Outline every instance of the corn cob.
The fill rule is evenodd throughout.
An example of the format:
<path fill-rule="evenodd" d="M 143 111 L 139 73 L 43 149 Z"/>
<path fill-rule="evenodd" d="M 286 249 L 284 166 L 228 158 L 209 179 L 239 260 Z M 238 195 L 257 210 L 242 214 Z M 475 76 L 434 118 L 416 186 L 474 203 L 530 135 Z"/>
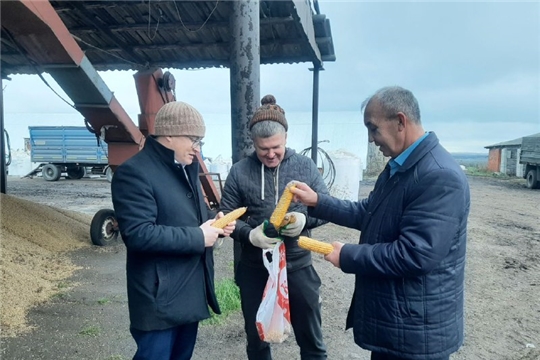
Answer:
<path fill-rule="evenodd" d="M 326 255 L 330 254 L 333 250 L 333 246 L 330 244 L 303 236 L 300 236 L 298 240 L 298 244 L 301 248 L 315 252 L 325 255 Z"/>
<path fill-rule="evenodd" d="M 221 218 L 216 220 L 212 225 L 214 227 L 222 229 L 230 223 L 236 220 L 242 216 L 246 211 L 248 207 L 242 207 L 234 210 L 227 214 Z"/>
<path fill-rule="evenodd" d="M 279 201 L 270 218 L 270 223 L 273 224 L 276 229 L 280 228 L 283 221 L 290 205 L 292 201 L 293 193 L 289 190 L 294 187 L 296 187 L 294 183 L 285 188 L 279 200 Z"/>

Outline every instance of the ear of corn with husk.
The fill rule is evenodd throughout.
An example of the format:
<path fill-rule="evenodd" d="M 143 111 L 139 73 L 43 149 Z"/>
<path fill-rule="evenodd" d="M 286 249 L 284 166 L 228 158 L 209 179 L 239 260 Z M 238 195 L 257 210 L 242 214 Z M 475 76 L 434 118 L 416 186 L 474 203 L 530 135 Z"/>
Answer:
<path fill-rule="evenodd" d="M 333 250 L 333 246 L 330 244 L 304 236 L 300 236 L 298 240 L 298 244 L 301 248 L 315 252 L 325 255 L 330 254 Z"/>
<path fill-rule="evenodd" d="M 270 223 L 272 223 L 276 229 L 281 228 L 286 214 L 291 203 L 293 198 L 293 193 L 289 190 L 295 186 L 294 182 L 285 188 L 270 218 Z"/>
<path fill-rule="evenodd" d="M 234 210 L 225 215 L 221 218 L 216 220 L 212 225 L 214 227 L 222 229 L 228 225 L 230 223 L 236 220 L 242 216 L 246 211 L 248 207 L 242 207 Z"/>

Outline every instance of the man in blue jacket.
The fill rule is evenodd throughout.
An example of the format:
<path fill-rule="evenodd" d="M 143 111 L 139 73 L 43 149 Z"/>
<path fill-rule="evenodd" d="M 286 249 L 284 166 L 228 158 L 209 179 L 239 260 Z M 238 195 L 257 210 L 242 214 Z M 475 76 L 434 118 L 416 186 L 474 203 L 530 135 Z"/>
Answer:
<path fill-rule="evenodd" d="M 324 258 L 346 273 L 356 274 L 355 289 L 347 320 L 347 328 L 353 327 L 354 339 L 359 346 L 372 352 L 371 359 L 378 360 L 416 359 L 433 360 L 445 360 L 463 344 L 464 274 L 468 215 L 470 207 L 470 193 L 467 179 L 460 167 L 439 142 L 435 134 L 423 130 L 417 100 L 411 92 L 400 87 L 386 87 L 378 91 L 363 103 L 365 125 L 368 129 L 369 141 L 375 143 L 383 154 L 391 158 L 368 197 L 358 202 L 342 201 L 314 191 L 304 183 L 296 184 L 295 199 L 309 206 L 309 214 L 336 224 L 361 230 L 360 244 L 333 243 L 333 252 Z"/>
<path fill-rule="evenodd" d="M 148 137 L 142 150 L 117 168 L 112 183 L 112 200 L 122 237 L 127 249 L 127 290 L 131 333 L 137 345 L 135 360 L 186 360 L 191 358 L 196 340 L 199 321 L 210 317 L 209 306 L 216 314 L 220 312 L 214 289 L 214 268 L 212 248 L 219 235 L 230 235 L 234 229 L 234 221 L 223 230 L 212 227 L 213 215 L 206 206 L 198 177 L 199 169 L 196 159 L 205 133 L 205 126 L 201 114 L 190 105 L 182 102 L 172 102 L 164 105 L 156 115 L 154 135 Z"/>

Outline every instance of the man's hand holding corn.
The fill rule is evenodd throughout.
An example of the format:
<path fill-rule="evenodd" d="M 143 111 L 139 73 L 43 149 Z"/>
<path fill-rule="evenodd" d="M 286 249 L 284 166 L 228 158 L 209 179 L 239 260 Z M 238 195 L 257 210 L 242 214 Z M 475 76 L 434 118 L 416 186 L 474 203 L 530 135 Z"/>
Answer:
<path fill-rule="evenodd" d="M 287 224 L 279 230 L 280 235 L 291 237 L 295 237 L 299 236 L 304 228 L 306 221 L 306 217 L 303 213 L 297 212 L 290 212 L 285 215 L 290 218 L 294 217 L 295 221 Z"/>
<path fill-rule="evenodd" d="M 258 226 L 250 231 L 249 236 L 250 241 L 253 245 L 262 249 L 269 249 L 273 248 L 276 243 L 282 240 L 281 238 L 271 238 L 266 236 L 264 232 L 265 228 L 265 223 L 263 223 Z"/>
<path fill-rule="evenodd" d="M 340 268 L 340 253 L 342 248 L 344 244 L 340 242 L 335 241 L 331 244 L 334 250 L 329 254 L 324 256 L 324 259 L 332 263 L 335 267 Z"/>
<path fill-rule="evenodd" d="M 204 238 L 205 246 L 206 247 L 212 247 L 216 241 L 219 235 L 223 235 L 224 232 L 223 229 L 216 228 L 212 226 L 212 224 L 215 220 L 214 219 L 210 219 L 198 227 L 202 230 Z"/>
<path fill-rule="evenodd" d="M 295 187 L 290 190 L 293 195 L 293 201 L 302 203 L 304 205 L 313 207 L 317 205 L 318 199 L 318 194 L 314 191 L 305 183 L 296 181 L 295 183 Z"/>
<path fill-rule="evenodd" d="M 314 191 L 306 184 L 302 182 L 296 182 L 296 186 L 290 190 L 293 195 L 293 201 L 302 203 L 307 206 L 315 207 L 318 202 L 318 194 Z M 340 255 L 341 249 L 344 244 L 340 242 L 335 241 L 332 244 L 334 250 L 329 254 L 324 256 L 324 259 L 332 263 L 335 267 L 340 268 Z"/>

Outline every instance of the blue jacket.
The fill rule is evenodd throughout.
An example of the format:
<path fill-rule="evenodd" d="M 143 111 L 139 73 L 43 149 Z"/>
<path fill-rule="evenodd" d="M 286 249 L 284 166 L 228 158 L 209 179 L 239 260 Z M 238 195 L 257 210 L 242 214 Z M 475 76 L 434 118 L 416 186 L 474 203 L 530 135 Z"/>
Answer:
<path fill-rule="evenodd" d="M 361 230 L 360 245 L 347 244 L 341 249 L 340 262 L 342 272 L 355 274 L 356 279 L 354 295 L 347 319 L 347 328 L 353 327 L 355 342 L 363 348 L 409 359 L 432 359 L 447 356 L 458 349 L 463 341 L 464 276 L 467 221 L 470 205 L 470 193 L 467 179 L 460 167 L 446 150 L 440 145 L 435 133 L 430 133 L 417 147 L 391 178 L 389 166 L 382 172 L 368 198 L 358 202 L 344 201 L 320 194 L 317 206 L 310 209 L 310 214 L 340 225 Z"/>
<path fill-rule="evenodd" d="M 112 181 L 112 198 L 115 212 L 123 240 L 127 249 L 127 261 L 126 265 L 128 301 L 131 327 L 144 331 L 161 330 L 202 320 L 210 316 L 208 305 L 216 314 L 220 313 L 214 289 L 214 268 L 212 247 L 205 247 L 203 231 L 198 227 L 212 216 L 205 203 L 198 176 L 199 164 L 195 162 L 185 167 L 190 179 L 189 184 L 182 167 L 174 163 L 174 152 L 160 144 L 151 136 L 146 139 L 144 148 L 117 168 Z"/>

